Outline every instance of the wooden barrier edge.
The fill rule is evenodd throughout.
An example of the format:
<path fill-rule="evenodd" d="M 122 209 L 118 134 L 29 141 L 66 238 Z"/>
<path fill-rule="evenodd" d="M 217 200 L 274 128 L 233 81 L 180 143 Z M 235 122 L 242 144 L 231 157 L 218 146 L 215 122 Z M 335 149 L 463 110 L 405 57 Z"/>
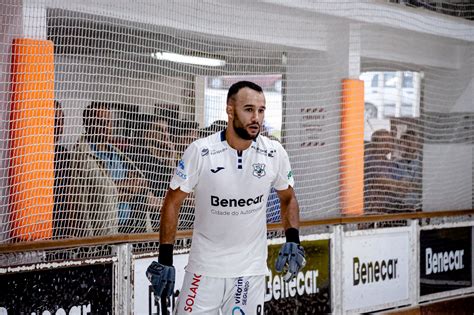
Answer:
<path fill-rule="evenodd" d="M 18 252 L 61 249 L 76 247 L 104 245 L 111 245 L 125 243 L 148 242 L 159 240 L 159 233 L 143 233 L 139 234 L 120 234 L 108 236 L 53 240 L 43 240 L 14 243 L 6 243 L 0 245 L 0 254 Z M 303 221 L 299 224 L 302 228 L 311 226 L 332 225 L 389 221 L 443 217 L 466 216 L 474 215 L 474 208 L 467 210 L 454 210 L 430 212 L 421 212 L 394 214 L 370 215 L 352 216 Z M 186 230 L 184 231 L 177 231 L 176 239 L 190 238 L 192 235 L 192 230 Z M 269 231 L 277 231 L 283 228 L 280 223 L 274 223 L 267 226 Z"/>

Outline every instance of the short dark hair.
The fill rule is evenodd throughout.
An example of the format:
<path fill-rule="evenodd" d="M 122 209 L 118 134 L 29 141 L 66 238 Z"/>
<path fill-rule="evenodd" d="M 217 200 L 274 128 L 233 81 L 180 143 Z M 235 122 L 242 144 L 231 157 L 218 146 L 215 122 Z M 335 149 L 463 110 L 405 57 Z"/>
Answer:
<path fill-rule="evenodd" d="M 94 123 L 93 119 L 96 118 L 96 112 L 101 109 L 110 110 L 111 108 L 110 104 L 105 102 L 98 102 L 94 101 L 84 109 L 83 114 L 83 122 L 84 126 L 89 126 L 93 123 Z"/>
<path fill-rule="evenodd" d="M 249 88 L 260 93 L 263 93 L 263 89 L 258 85 L 252 82 L 248 81 L 241 81 L 234 83 L 229 89 L 227 96 L 227 104 L 231 98 L 235 95 L 243 88 Z"/>

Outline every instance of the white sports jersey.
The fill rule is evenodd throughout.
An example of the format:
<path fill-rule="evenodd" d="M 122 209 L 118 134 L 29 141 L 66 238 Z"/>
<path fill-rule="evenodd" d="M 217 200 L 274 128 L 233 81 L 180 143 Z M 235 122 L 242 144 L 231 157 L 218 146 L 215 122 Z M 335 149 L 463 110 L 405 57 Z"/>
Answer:
<path fill-rule="evenodd" d="M 170 185 L 173 190 L 179 188 L 185 192 L 195 191 L 195 218 L 193 236 L 189 259 L 186 271 L 207 276 L 228 278 L 245 276 L 260 275 L 267 273 L 266 210 L 267 199 L 272 186 L 277 190 L 284 190 L 294 184 L 292 172 L 287 154 L 279 142 L 260 136 L 254 140 L 249 148 L 243 151 L 238 151 L 229 146 L 225 138 L 225 130 L 194 142 L 188 148 L 179 162 Z"/>

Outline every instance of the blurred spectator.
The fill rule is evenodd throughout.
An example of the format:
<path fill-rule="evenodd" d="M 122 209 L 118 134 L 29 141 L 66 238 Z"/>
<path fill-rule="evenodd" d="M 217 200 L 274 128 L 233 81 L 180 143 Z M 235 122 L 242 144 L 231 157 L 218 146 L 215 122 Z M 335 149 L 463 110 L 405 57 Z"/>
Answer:
<path fill-rule="evenodd" d="M 159 225 L 159 213 L 163 199 L 168 187 L 176 162 L 176 155 L 175 146 L 171 139 L 171 134 L 169 130 L 169 125 L 167 119 L 157 116 L 148 117 L 145 123 L 145 129 L 142 138 L 143 143 L 142 148 L 142 154 L 140 157 L 140 163 L 137 163 L 146 178 L 146 184 L 149 189 L 146 199 L 147 209 L 151 223 L 151 227 L 154 231 L 158 231 Z"/>
<path fill-rule="evenodd" d="M 395 190 L 398 184 L 397 182 L 396 165 L 392 159 L 395 146 L 394 139 L 389 131 L 382 129 L 375 131 L 372 135 L 371 141 L 367 146 L 365 151 L 364 166 L 364 207 L 366 213 L 388 213 L 397 209 L 395 194 Z"/>
<path fill-rule="evenodd" d="M 74 224 L 74 235 L 82 236 L 105 235 L 117 232 L 130 232 L 130 224 L 131 204 L 136 196 L 142 194 L 146 186 L 141 174 L 131 161 L 119 150 L 111 144 L 112 129 L 111 120 L 111 109 L 108 103 L 94 102 L 83 111 L 83 120 L 85 132 L 76 145 L 73 154 L 74 165 L 73 170 L 74 187 L 75 191 L 74 198 L 74 212 L 71 220 Z"/>
<path fill-rule="evenodd" d="M 267 223 L 271 223 L 280 222 L 281 220 L 281 213 L 280 200 L 278 196 L 277 192 L 272 186 L 267 202 L 266 209 L 266 213 Z M 277 138 L 271 135 L 267 135 L 268 138 L 272 140 L 280 142 Z"/>
<path fill-rule="evenodd" d="M 209 126 L 200 130 L 200 135 L 198 136 L 202 138 L 208 136 L 219 131 L 221 131 L 225 129 L 227 125 L 227 121 L 223 120 L 216 120 Z"/>
<path fill-rule="evenodd" d="M 64 128 L 64 115 L 61 103 L 57 101 L 54 101 L 55 108 L 54 133 L 54 197 L 53 220 L 53 238 L 60 238 L 66 234 L 65 228 L 66 222 L 70 208 L 68 201 L 68 190 L 70 185 L 71 171 L 71 155 L 66 147 L 65 147 L 60 143 Z"/>
<path fill-rule="evenodd" d="M 399 145 L 399 149 L 401 157 L 395 161 L 397 169 L 398 180 L 400 181 L 398 190 L 399 208 L 403 211 L 412 211 L 421 210 L 422 191 L 421 187 L 422 181 L 422 162 L 420 156 L 420 146 L 415 132 L 411 130 L 407 130 L 400 138 Z"/>
<path fill-rule="evenodd" d="M 185 150 L 191 143 L 199 138 L 199 133 L 198 129 L 199 125 L 197 122 L 193 121 L 185 120 L 181 120 L 183 121 L 179 121 L 177 128 L 176 127 L 175 140 L 178 158 L 183 154 Z"/>

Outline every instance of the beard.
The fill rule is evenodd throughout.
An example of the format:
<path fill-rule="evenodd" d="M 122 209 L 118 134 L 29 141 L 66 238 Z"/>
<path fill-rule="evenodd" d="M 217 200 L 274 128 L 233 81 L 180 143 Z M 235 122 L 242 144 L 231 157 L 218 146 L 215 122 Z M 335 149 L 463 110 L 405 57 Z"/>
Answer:
<path fill-rule="evenodd" d="M 260 132 L 260 131 L 254 136 L 248 133 L 248 132 L 243 126 L 243 125 L 238 117 L 238 116 L 235 112 L 235 118 L 233 121 L 233 127 L 236 133 L 241 139 L 248 140 L 253 140 L 257 138 Z"/>

